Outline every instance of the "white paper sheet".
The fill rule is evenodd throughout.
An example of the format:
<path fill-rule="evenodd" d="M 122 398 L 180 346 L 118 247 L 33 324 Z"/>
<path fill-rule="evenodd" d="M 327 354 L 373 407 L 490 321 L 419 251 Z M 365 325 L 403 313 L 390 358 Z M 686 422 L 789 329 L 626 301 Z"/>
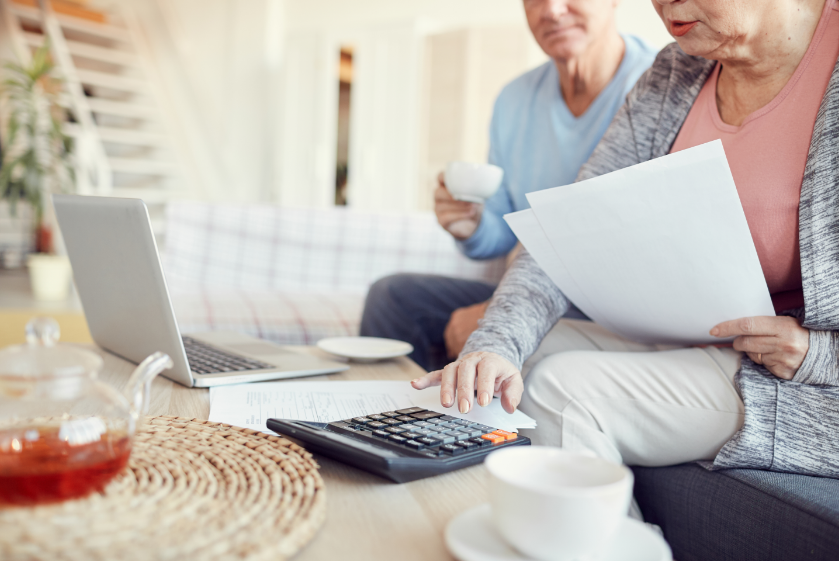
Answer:
<path fill-rule="evenodd" d="M 578 308 L 590 318 L 608 329 L 614 330 L 608 322 L 608 316 L 600 313 L 578 285 L 557 254 L 532 209 L 526 209 L 518 212 L 508 214 L 504 217 L 518 239 L 533 257 L 539 265 L 571 301 Z"/>
<path fill-rule="evenodd" d="M 748 316 L 775 315 L 771 299 L 721 142 L 715 141 L 578 183 L 536 192 L 526 195 L 543 233 L 539 235 L 529 214 L 516 213 L 506 217 L 521 240 L 544 270 L 582 311 L 609 329 L 629 339 L 650 343 L 691 344 L 720 343 L 707 332 L 719 322 Z M 547 250 L 546 241 L 553 249 L 553 255 Z"/>
<path fill-rule="evenodd" d="M 535 428 L 535 421 L 520 411 L 510 415 L 503 410 L 498 399 L 494 399 L 487 407 L 474 406 L 470 414 L 461 414 L 455 409 L 447 410 L 439 404 L 439 386 L 420 391 L 413 389 L 407 381 L 288 382 L 282 381 L 213 387 L 210 392 L 211 407 L 209 420 L 266 432 L 266 422 L 268 418 L 280 418 L 320 422 L 330 422 L 370 414 L 416 406 L 443 412 L 455 417 L 467 419 L 500 429 L 516 432 L 520 428 Z"/>

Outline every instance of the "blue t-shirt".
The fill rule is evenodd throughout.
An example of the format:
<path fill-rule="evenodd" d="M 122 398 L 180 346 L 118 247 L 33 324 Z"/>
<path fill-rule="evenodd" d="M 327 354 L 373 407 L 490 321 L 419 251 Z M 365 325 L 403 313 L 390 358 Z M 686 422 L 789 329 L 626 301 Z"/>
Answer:
<path fill-rule="evenodd" d="M 569 110 L 560 91 L 558 72 L 552 60 L 515 79 L 502 90 L 495 103 L 490 130 L 490 145 L 489 162 L 504 169 L 504 179 L 498 191 L 485 204 L 480 223 L 474 234 L 457 245 L 464 254 L 472 259 L 488 259 L 507 254 L 515 246 L 517 239 L 503 218 L 504 214 L 529 208 L 526 193 L 573 183 L 581 167 L 587 160 L 635 83 L 653 62 L 657 51 L 635 36 L 622 36 L 626 47 L 623 59 L 615 75 L 582 116 L 576 117 Z"/>

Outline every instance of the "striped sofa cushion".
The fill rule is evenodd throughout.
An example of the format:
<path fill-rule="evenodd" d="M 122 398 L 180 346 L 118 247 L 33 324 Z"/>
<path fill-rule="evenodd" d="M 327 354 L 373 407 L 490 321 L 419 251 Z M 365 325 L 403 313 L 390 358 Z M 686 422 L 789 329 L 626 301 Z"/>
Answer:
<path fill-rule="evenodd" d="M 226 329 L 243 332 L 284 344 L 311 344 L 324 337 L 357 334 L 365 294 L 369 285 L 379 278 L 397 272 L 434 274 L 498 282 L 504 270 L 504 260 L 471 261 L 459 253 L 452 238 L 438 225 L 432 213 L 391 213 L 358 211 L 346 208 L 294 209 L 263 205 L 174 202 L 167 206 L 164 267 L 179 325 L 184 332 Z"/>

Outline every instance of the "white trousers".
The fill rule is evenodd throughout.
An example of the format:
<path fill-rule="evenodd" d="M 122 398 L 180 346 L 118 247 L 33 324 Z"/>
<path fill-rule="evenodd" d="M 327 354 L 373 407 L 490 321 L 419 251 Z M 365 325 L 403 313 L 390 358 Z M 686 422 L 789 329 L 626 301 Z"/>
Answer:
<path fill-rule="evenodd" d="M 679 348 L 645 345 L 629 342 L 588 321 L 562 319 L 547 336 L 537 352 L 525 365 L 525 389 L 520 409 L 537 420 L 538 429 L 522 432 L 537 444 L 557 446 L 569 449 L 586 449 L 614 462 L 642 466 L 666 466 L 690 461 L 713 459 L 722 446 L 743 425 L 744 405 L 733 384 L 733 378 L 740 365 L 741 353 L 729 348 Z"/>

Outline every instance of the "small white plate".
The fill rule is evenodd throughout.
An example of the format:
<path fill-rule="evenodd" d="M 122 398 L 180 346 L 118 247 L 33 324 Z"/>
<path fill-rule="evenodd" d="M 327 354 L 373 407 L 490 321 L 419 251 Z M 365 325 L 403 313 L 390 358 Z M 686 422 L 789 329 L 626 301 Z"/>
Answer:
<path fill-rule="evenodd" d="M 461 561 L 525 561 L 529 560 L 502 540 L 494 526 L 491 516 L 491 506 L 485 503 L 462 513 L 450 522 L 445 531 L 445 542 L 450 552 Z M 627 518 L 607 551 L 595 561 L 672 561 L 672 553 L 665 540 L 645 524 L 631 518 Z"/>
<path fill-rule="evenodd" d="M 390 339 L 370 337 L 336 337 L 319 340 L 317 346 L 321 349 L 332 354 L 360 362 L 371 362 L 404 356 L 410 354 L 413 350 L 413 346 L 406 342 Z"/>

